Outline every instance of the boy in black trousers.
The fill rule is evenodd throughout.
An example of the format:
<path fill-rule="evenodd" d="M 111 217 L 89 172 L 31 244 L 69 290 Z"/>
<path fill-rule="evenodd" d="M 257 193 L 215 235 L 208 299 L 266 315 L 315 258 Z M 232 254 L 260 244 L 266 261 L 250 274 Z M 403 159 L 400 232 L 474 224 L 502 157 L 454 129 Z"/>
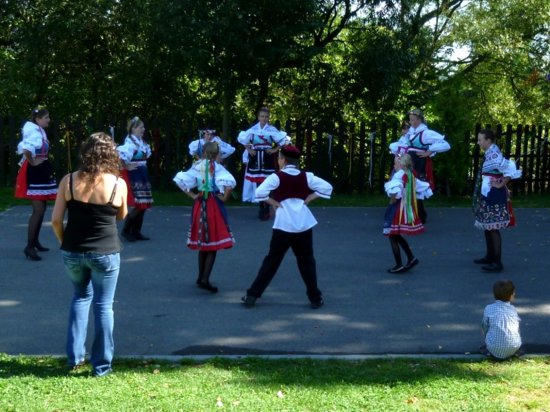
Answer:
<path fill-rule="evenodd" d="M 301 153 L 295 146 L 285 145 L 280 150 L 278 158 L 279 171 L 267 177 L 265 181 L 256 189 L 255 195 L 257 201 L 264 201 L 275 209 L 275 217 L 268 255 L 264 259 L 257 276 L 247 293 L 242 299 L 244 306 L 252 307 L 261 296 L 275 275 L 288 249 L 292 248 L 297 260 L 298 268 L 307 289 L 307 294 L 312 308 L 316 309 L 321 307 L 324 303 L 321 292 L 317 286 L 316 265 L 313 250 L 312 228 L 317 222 L 307 205 L 315 199 L 320 197 L 330 199 L 332 187 L 329 183 L 309 172 L 299 170 L 299 164 Z"/>

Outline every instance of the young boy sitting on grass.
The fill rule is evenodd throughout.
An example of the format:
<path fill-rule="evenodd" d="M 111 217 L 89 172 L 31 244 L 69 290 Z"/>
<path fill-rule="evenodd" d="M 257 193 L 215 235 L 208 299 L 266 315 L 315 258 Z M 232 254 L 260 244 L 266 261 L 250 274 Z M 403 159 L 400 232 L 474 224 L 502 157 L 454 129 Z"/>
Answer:
<path fill-rule="evenodd" d="M 499 360 L 505 360 L 517 354 L 522 344 L 519 329 L 520 318 L 515 308 L 511 303 L 515 296 L 515 287 L 512 281 L 506 280 L 498 280 L 493 286 L 493 292 L 496 302 L 492 304 L 487 305 L 484 311 L 482 323 L 482 329 L 485 340 L 485 344 L 482 348 L 482 352 Z"/>

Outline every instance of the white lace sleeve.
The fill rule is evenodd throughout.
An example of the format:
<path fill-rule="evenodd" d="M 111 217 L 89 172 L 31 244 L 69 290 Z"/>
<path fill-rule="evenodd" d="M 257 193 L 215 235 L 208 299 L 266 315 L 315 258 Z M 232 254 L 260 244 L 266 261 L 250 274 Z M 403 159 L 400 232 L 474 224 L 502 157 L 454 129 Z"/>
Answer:
<path fill-rule="evenodd" d="M 388 196 L 396 195 L 397 199 L 401 198 L 401 194 L 403 189 L 403 183 L 402 178 L 404 173 L 402 170 L 395 172 L 391 179 L 385 183 L 384 188 Z"/>
<path fill-rule="evenodd" d="M 40 131 L 39 126 L 31 122 L 26 122 L 23 128 L 22 133 L 22 141 L 18 143 L 17 150 L 17 154 L 23 154 L 25 150 L 31 153 L 32 157 L 34 158 L 38 149 L 39 151 L 42 146 L 42 139 L 43 137 Z"/>
<path fill-rule="evenodd" d="M 219 190 L 223 192 L 224 187 L 228 187 L 233 188 L 236 186 L 236 181 L 232 175 L 220 164 L 216 163 L 216 167 L 215 172 L 216 176 L 216 185 Z"/>
<path fill-rule="evenodd" d="M 198 153 L 198 151 L 200 140 L 199 141 L 198 139 L 191 142 L 188 147 L 189 149 L 189 154 L 192 156 L 196 156 Z"/>
<path fill-rule="evenodd" d="M 229 144 L 220 139 L 219 138 L 218 145 L 219 143 L 220 152 L 222 159 L 225 159 L 235 152 L 235 148 Z"/>
<path fill-rule="evenodd" d="M 244 145 L 247 145 L 251 143 L 251 137 L 250 139 L 251 132 L 250 128 L 249 130 L 240 132 L 237 138 L 238 142 Z"/>
<path fill-rule="evenodd" d="M 133 142 L 127 137 L 125 140 L 123 145 L 118 145 L 117 150 L 121 159 L 124 163 L 126 163 L 130 162 L 133 156 L 136 149 L 136 148 Z"/>
<path fill-rule="evenodd" d="M 445 136 L 444 136 L 439 133 L 429 129 L 424 132 L 422 138 L 423 142 L 429 145 L 429 151 L 436 153 L 441 153 L 450 150 L 451 147 L 449 143 L 445 140 Z"/>
<path fill-rule="evenodd" d="M 416 194 L 417 198 L 420 199 L 426 199 L 430 198 L 433 194 L 433 192 L 430 187 L 430 184 L 421 180 L 415 178 Z"/>
<path fill-rule="evenodd" d="M 511 160 L 503 158 L 503 162 L 501 170 L 503 174 L 505 177 L 509 177 L 511 179 L 517 179 L 521 178 L 523 172 L 519 169 L 517 169 L 517 166 L 515 162 Z"/>
<path fill-rule="evenodd" d="M 399 153 L 406 152 L 406 149 L 409 145 L 409 140 L 407 135 L 403 135 L 397 141 L 390 144 L 389 147 L 390 152 L 395 155 Z"/>
<path fill-rule="evenodd" d="M 197 173 L 193 167 L 187 171 L 181 171 L 176 174 L 173 180 L 179 188 L 183 191 L 189 191 L 197 186 Z"/>

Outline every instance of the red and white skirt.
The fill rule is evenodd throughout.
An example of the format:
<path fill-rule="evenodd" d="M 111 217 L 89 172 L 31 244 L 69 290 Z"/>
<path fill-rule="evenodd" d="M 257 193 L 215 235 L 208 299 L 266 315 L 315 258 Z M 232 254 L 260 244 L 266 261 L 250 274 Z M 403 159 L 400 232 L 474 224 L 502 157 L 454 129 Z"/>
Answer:
<path fill-rule="evenodd" d="M 424 232 L 424 227 L 418 215 L 417 210 L 413 208 L 413 216 L 407 216 L 405 211 L 401 206 L 402 200 L 400 199 L 387 207 L 384 220 L 383 234 L 388 236 L 393 235 L 416 235 Z"/>
<path fill-rule="evenodd" d="M 27 160 L 24 161 L 19 170 L 16 181 L 15 194 L 15 198 L 20 198 L 34 200 L 55 200 L 58 191 L 58 187 L 53 168 L 48 159 L 36 166 L 31 166 Z"/>
<path fill-rule="evenodd" d="M 228 222 L 226 210 L 224 204 L 218 197 L 211 193 L 206 200 L 201 194 L 194 202 L 191 217 L 191 225 L 188 232 L 187 245 L 190 249 L 204 251 L 213 251 L 230 248 L 234 245 L 235 241 Z"/>

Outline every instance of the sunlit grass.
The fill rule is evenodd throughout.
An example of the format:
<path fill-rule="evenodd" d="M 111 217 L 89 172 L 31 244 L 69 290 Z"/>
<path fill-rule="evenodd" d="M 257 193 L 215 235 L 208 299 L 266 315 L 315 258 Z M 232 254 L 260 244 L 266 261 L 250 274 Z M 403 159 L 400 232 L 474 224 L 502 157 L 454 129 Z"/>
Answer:
<path fill-rule="evenodd" d="M 64 359 L 17 357 L 0 354 L 0 411 L 17 411 L 166 410 L 318 411 L 493 411 L 546 410 L 550 404 L 550 360 L 546 358 L 528 359 L 497 363 L 485 361 L 433 360 L 406 359 L 355 361 L 331 360 L 267 360 L 252 358 L 237 360 L 213 359 L 205 362 L 185 361 L 174 363 L 151 360 L 116 360 L 114 373 L 104 378 L 91 378 L 89 366 L 73 373 L 65 371 Z"/>

